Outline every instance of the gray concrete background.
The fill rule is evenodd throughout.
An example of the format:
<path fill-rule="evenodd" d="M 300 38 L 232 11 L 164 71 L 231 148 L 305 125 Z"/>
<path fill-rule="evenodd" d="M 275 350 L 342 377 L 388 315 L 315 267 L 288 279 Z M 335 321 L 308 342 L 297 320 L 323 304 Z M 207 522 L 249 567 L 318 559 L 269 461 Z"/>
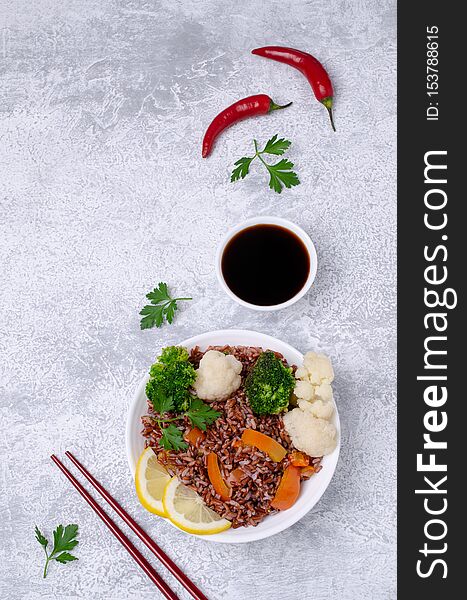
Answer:
<path fill-rule="evenodd" d="M 72 448 L 213 600 L 395 599 L 395 257 L 396 9 L 394 0 L 261 1 L 162 1 L 2 0 L 0 6 L 0 370 L 2 425 L 0 597 L 7 599 L 150 599 L 160 595 L 50 462 L 48 454 Z M 220 546 L 186 536 L 146 513 L 136 502 L 124 450 L 125 413 L 134 392 L 159 347 L 204 331 L 233 327 L 252 328 L 281 338 L 303 351 L 317 349 L 331 355 L 336 371 L 336 392 L 343 430 L 341 461 L 326 495 L 302 521 L 278 536 L 246 546 Z M 317 245 L 319 268 L 316 283 L 306 298 L 283 313 L 257 314 L 236 306 L 218 289 L 213 268 L 216 245 L 227 228 L 256 214 L 273 214 L 294 220 L 308 231 Z M 231 185 L 228 177 L 234 161 L 250 151 L 253 136 L 262 141 L 276 133 L 294 141 L 289 154 L 303 183 L 279 196 L 268 189 L 264 175 L 256 166 L 247 180 Z M 330 129 L 325 111 L 314 99 L 306 81 L 293 69 L 249 55 L 250 48 L 275 43 L 310 50 L 326 64 L 336 88 L 336 135 Z M 222 136 L 210 160 L 200 159 L 202 132 L 216 112 L 237 99 L 255 92 L 269 93 L 277 103 L 295 102 L 289 110 L 240 124 Z M 138 315 L 146 292 L 160 280 L 195 299 L 180 310 L 172 327 L 140 332 Z M 51 566 L 49 578 L 41 580 L 42 551 L 32 535 L 35 522 L 48 534 L 59 522 L 80 524 L 79 562 Z M 188 596 L 169 578 L 183 599 Z"/>

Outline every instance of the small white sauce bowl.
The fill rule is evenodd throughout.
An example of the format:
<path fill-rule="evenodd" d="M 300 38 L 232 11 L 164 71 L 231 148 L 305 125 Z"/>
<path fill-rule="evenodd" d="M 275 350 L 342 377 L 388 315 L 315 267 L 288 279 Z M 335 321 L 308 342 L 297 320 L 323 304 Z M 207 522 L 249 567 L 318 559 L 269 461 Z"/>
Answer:
<path fill-rule="evenodd" d="M 317 255 L 315 247 L 309 235 L 300 227 L 294 223 L 283 218 L 268 216 L 259 216 L 247 220 L 237 225 L 228 232 L 223 239 L 218 247 L 216 257 L 216 274 L 221 288 L 235 301 L 242 306 L 259 311 L 276 311 L 291 306 L 299 300 L 307 293 L 314 281 L 317 271 Z M 241 231 L 256 225 L 274 225 L 285 228 L 295 234 L 302 242 L 308 251 L 310 266 L 308 277 L 302 288 L 298 293 L 288 300 L 279 304 L 271 305 L 257 305 L 246 301 L 237 296 L 229 287 L 224 278 L 222 271 L 222 259 L 225 248 L 232 238 Z"/>

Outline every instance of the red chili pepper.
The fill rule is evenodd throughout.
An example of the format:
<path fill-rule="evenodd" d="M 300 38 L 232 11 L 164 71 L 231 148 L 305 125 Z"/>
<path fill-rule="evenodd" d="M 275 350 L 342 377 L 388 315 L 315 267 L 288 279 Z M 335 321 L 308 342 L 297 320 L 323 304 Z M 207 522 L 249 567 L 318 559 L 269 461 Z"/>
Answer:
<path fill-rule="evenodd" d="M 267 114 L 272 111 L 285 108 L 291 105 L 291 102 L 285 105 L 278 105 L 268 96 L 264 94 L 258 94 L 239 100 L 224 110 L 216 116 L 209 126 L 204 137 L 202 147 L 202 157 L 205 158 L 210 154 L 214 143 L 219 134 L 225 129 L 236 122 L 251 116 Z"/>
<path fill-rule="evenodd" d="M 332 107 L 333 103 L 333 88 L 329 76 L 321 63 L 310 54 L 302 51 L 290 48 L 277 46 L 268 46 L 252 50 L 253 54 L 272 59 L 273 60 L 287 64 L 299 70 L 308 80 L 314 92 L 316 99 L 324 105 L 328 111 L 330 118 L 333 130 L 336 131 L 333 119 Z"/>

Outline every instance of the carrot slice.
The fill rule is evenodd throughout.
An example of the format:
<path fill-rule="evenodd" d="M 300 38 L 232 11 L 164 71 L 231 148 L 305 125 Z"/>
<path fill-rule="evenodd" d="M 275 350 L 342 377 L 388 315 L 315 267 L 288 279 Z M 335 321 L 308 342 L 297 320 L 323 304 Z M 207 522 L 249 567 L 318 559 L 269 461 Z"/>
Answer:
<path fill-rule="evenodd" d="M 287 453 L 285 448 L 271 437 L 253 429 L 244 429 L 242 436 L 242 442 L 247 445 L 253 446 L 266 453 L 273 461 L 278 462 L 283 460 Z"/>
<path fill-rule="evenodd" d="M 300 474 L 301 468 L 290 465 L 285 470 L 280 482 L 274 498 L 270 506 L 279 510 L 288 510 L 296 501 L 300 492 Z"/>
<path fill-rule="evenodd" d="M 185 436 L 185 440 L 197 447 L 198 447 L 201 442 L 205 439 L 205 433 L 196 427 L 193 427 Z"/>
<path fill-rule="evenodd" d="M 247 475 L 243 469 L 239 467 L 238 467 L 231 471 L 231 472 L 229 476 L 229 482 L 238 484 L 242 482 L 242 480 L 246 478 L 248 476 Z"/>
<path fill-rule="evenodd" d="M 305 479 L 307 479 L 311 477 L 315 472 L 315 467 L 311 465 L 304 467 L 301 470 L 301 477 Z"/>
<path fill-rule="evenodd" d="M 216 453 L 210 452 L 207 457 L 207 464 L 208 476 L 211 483 L 216 493 L 220 495 L 223 500 L 228 500 L 231 496 L 232 491 L 230 487 L 226 484 L 222 476 L 219 466 L 218 457 Z"/>
<path fill-rule="evenodd" d="M 305 467 L 309 465 L 309 457 L 305 454 L 301 452 L 297 451 L 293 451 L 290 455 L 290 463 L 294 466 L 301 467 Z"/>

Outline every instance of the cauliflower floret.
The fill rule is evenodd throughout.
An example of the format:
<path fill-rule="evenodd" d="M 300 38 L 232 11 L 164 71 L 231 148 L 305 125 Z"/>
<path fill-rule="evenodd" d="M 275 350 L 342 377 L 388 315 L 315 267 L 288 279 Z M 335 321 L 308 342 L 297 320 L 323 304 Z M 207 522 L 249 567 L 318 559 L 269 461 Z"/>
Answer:
<path fill-rule="evenodd" d="M 297 368 L 295 374 L 295 378 L 298 379 L 306 380 L 308 377 L 308 373 L 307 369 L 303 366 Z"/>
<path fill-rule="evenodd" d="M 313 457 L 317 457 L 329 454 L 337 447 L 337 431 L 334 425 L 323 419 L 314 417 L 309 411 L 305 411 L 300 408 L 296 408 L 284 415 L 283 419 L 286 430 L 290 437 L 295 448 Z"/>
<path fill-rule="evenodd" d="M 315 398 L 321 400 L 326 403 L 333 401 L 333 393 L 331 385 L 327 383 L 323 383 L 320 385 L 315 387 L 314 390 Z"/>
<path fill-rule="evenodd" d="M 302 399 L 308 401 L 312 401 L 315 394 L 314 387 L 309 381 L 298 380 L 295 385 L 294 392 L 295 396 L 299 399 Z"/>
<path fill-rule="evenodd" d="M 305 355 L 303 365 L 296 370 L 295 375 L 297 381 L 295 387 L 294 393 L 297 400 L 295 404 L 300 404 L 299 400 L 303 400 L 310 402 L 321 401 L 321 403 L 315 407 L 313 414 L 320 412 L 316 416 L 324 418 L 329 418 L 333 411 L 333 406 L 323 406 L 333 402 L 333 393 L 331 383 L 334 377 L 333 369 L 329 358 L 324 355 L 311 352 L 309 352 Z M 307 406 L 302 409 L 307 409 Z"/>
<path fill-rule="evenodd" d="M 313 352 L 308 352 L 304 357 L 304 361 L 303 366 L 306 370 L 308 380 L 315 385 L 319 385 L 323 383 L 326 383 L 330 384 L 334 378 L 334 372 L 330 360 L 327 356 Z"/>
<path fill-rule="evenodd" d="M 204 355 L 200 362 L 199 367 L 196 371 L 197 378 L 193 384 L 193 388 L 200 399 L 213 401 L 226 399 L 234 393 L 241 385 L 241 379 L 242 363 L 231 355 L 226 355 L 221 352 L 214 350 L 209 350 Z"/>
<path fill-rule="evenodd" d="M 327 420 L 331 418 L 334 412 L 334 407 L 332 402 L 324 402 L 321 400 L 317 400 L 310 402 L 303 400 L 299 400 L 298 405 L 300 409 L 306 412 L 307 411 L 315 417 Z"/>
<path fill-rule="evenodd" d="M 324 355 L 309 351 L 304 357 L 303 365 L 297 369 L 295 373 L 296 381 L 294 393 L 298 407 L 285 414 L 283 418 L 285 427 L 295 447 L 311 456 L 316 457 L 331 453 L 337 445 L 337 431 L 334 425 L 329 422 L 334 412 L 333 394 L 331 383 L 334 378 L 334 372 L 329 358 Z"/>

